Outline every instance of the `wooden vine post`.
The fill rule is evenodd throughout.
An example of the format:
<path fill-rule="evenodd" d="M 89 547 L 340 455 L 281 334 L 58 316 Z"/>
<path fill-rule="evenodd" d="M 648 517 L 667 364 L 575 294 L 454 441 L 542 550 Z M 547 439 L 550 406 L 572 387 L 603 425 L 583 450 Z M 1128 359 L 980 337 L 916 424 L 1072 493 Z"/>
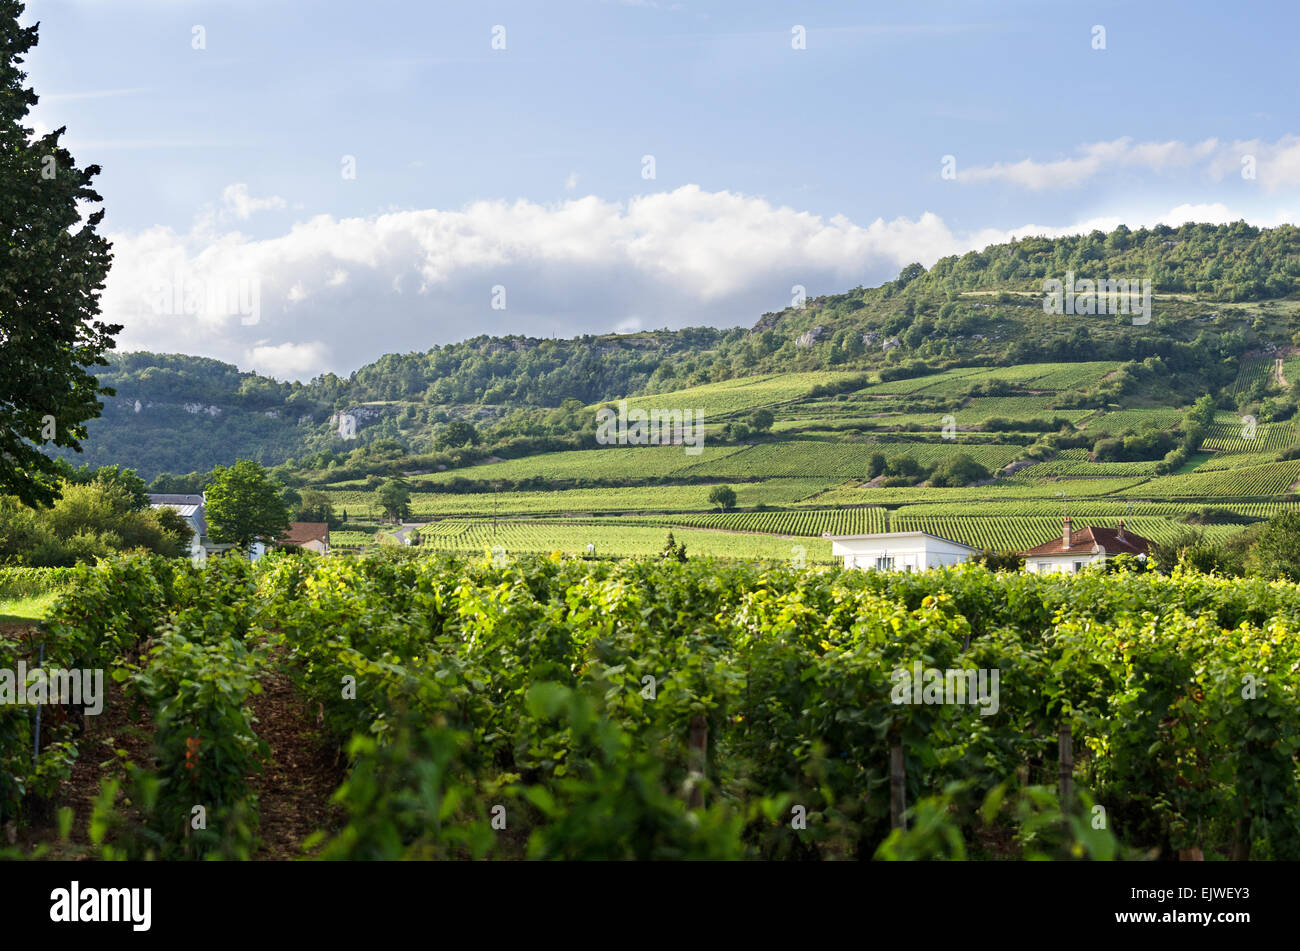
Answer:
<path fill-rule="evenodd" d="M 690 721 L 689 755 L 690 787 L 688 804 L 691 809 L 703 808 L 703 785 L 707 764 L 708 730 L 707 720 L 703 714 L 695 714 Z"/>
<path fill-rule="evenodd" d="M 900 736 L 895 731 L 891 740 L 890 763 L 890 803 L 891 829 L 906 829 L 905 815 L 906 803 L 905 799 L 906 783 L 904 752 Z"/>
<path fill-rule="evenodd" d="M 1067 818 L 1073 808 L 1073 768 L 1074 764 L 1073 755 L 1072 732 L 1069 723 L 1061 723 L 1058 728 L 1058 792 L 1060 808 L 1063 816 Z"/>

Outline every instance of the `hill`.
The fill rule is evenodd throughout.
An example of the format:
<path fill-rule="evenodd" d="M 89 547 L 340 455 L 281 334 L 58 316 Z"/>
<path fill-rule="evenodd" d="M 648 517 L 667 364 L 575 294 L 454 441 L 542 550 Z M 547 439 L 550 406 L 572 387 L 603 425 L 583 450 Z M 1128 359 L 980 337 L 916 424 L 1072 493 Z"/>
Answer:
<path fill-rule="evenodd" d="M 132 466 L 164 491 L 197 491 L 209 467 L 251 457 L 273 467 L 290 486 L 321 488 L 352 523 L 338 542 L 363 543 L 376 529 L 375 486 L 384 477 L 409 480 L 414 518 L 449 520 L 427 534 L 431 545 L 482 548 L 484 516 L 524 520 L 509 544 L 546 550 L 561 543 L 560 518 L 601 544 L 630 545 L 635 529 L 684 526 L 742 554 L 753 533 L 811 539 L 810 556 L 822 556 L 821 531 L 857 524 L 893 529 L 920 527 L 976 544 L 1008 548 L 1041 540 L 1055 511 L 1110 520 L 1126 515 L 1158 541 L 1172 539 L 1196 516 L 1208 537 L 1224 539 L 1291 501 L 1300 470 L 1294 421 L 1300 360 L 1291 355 L 1300 322 L 1300 230 L 1257 229 L 1238 223 L 1026 239 L 939 261 L 928 271 L 916 264 L 880 287 L 815 298 L 761 318 L 751 329 L 695 329 L 557 339 L 482 337 L 420 353 L 387 356 L 343 378 L 328 374 L 306 383 L 282 383 L 212 360 L 177 355 L 121 354 L 102 376 L 117 391 L 77 461 Z M 704 413 L 705 451 L 691 456 L 680 446 L 603 446 L 597 441 L 596 410 L 622 399 L 625 410 L 692 410 Z M 1044 280 L 1151 280 L 1150 313 L 1045 313 Z M 735 488 L 739 512 L 710 512 L 709 491 L 722 483 Z"/>

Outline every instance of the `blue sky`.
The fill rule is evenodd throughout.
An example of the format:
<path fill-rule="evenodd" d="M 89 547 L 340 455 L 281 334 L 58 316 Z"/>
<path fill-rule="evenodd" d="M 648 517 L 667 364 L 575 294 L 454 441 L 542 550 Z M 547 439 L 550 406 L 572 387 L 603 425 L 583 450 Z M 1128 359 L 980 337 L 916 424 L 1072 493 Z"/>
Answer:
<path fill-rule="evenodd" d="M 913 259 L 925 263 L 1014 235 L 1193 220 L 1292 221 L 1300 180 L 1292 53 L 1299 15 L 1289 3 L 1004 2 L 802 3 L 599 2 L 452 3 L 115 0 L 35 0 L 24 19 L 43 23 L 28 79 L 43 100 L 31 117 L 38 129 L 67 125 L 66 141 L 81 164 L 96 163 L 117 259 L 104 300 L 105 314 L 126 325 L 121 347 L 202 353 L 285 378 L 348 370 L 384 352 L 425 348 L 480 333 L 568 334 L 694 324 L 745 325 L 789 303 L 795 283 L 814 295 L 884 281 Z M 198 313 L 157 304 L 162 287 L 208 288 Z M 257 310 L 223 305 L 211 288 L 256 288 Z M 492 49 L 494 27 L 504 27 L 505 49 Z M 806 31 L 806 49 L 793 49 L 797 25 Z M 1255 178 L 1242 177 L 1243 156 L 1255 163 Z M 940 175 L 947 155 L 956 178 Z M 500 286 L 506 307 L 491 306 Z"/>

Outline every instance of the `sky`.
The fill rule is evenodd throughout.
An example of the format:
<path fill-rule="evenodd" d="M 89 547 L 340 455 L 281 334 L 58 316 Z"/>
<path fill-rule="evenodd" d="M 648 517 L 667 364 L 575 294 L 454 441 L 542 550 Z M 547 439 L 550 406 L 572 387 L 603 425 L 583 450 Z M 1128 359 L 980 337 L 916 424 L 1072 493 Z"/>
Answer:
<path fill-rule="evenodd" d="M 1295 114 L 1294 46 L 1300 7 L 1290 2 L 1013 2 L 551 0 L 454 2 L 290 0 L 29 0 L 23 23 L 41 22 L 40 40 L 25 66 L 40 100 L 27 123 L 39 133 L 66 125 L 63 141 L 81 166 L 95 164 L 115 260 L 101 302 L 106 318 L 123 326 L 117 349 L 204 354 L 286 380 L 349 372 L 387 352 L 418 351 L 487 333 L 544 337 L 691 326 L 746 327 L 805 292 L 813 297 L 891 280 L 901 268 L 1022 236 L 1202 221 L 1292 222 L 1300 208 L 1300 121 Z"/>

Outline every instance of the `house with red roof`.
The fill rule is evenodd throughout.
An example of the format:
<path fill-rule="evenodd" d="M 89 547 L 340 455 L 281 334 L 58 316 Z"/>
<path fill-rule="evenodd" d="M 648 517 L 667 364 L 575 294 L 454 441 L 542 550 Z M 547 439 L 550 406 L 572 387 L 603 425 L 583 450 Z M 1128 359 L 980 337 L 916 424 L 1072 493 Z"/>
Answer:
<path fill-rule="evenodd" d="M 1093 526 L 1074 530 L 1071 517 L 1066 516 L 1063 521 L 1061 536 L 1019 553 L 1024 557 L 1026 572 L 1039 574 L 1060 573 L 1076 573 L 1088 565 L 1105 564 L 1106 560 L 1121 554 L 1129 554 L 1144 562 L 1154 547 L 1153 542 L 1126 529 L 1121 519 L 1115 529 Z"/>
<path fill-rule="evenodd" d="M 305 522 L 292 522 L 288 531 L 278 539 L 278 545 L 288 545 L 317 552 L 321 554 L 329 554 L 330 550 L 329 541 L 329 527 L 327 523 Z"/>

